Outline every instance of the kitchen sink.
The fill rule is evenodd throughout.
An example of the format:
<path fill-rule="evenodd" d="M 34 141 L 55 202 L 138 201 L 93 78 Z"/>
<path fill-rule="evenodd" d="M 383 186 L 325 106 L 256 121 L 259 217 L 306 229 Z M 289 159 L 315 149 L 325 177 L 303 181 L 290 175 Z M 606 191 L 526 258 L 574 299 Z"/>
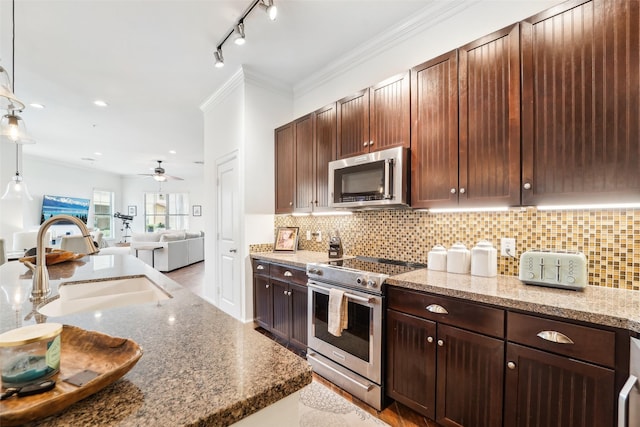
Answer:
<path fill-rule="evenodd" d="M 103 310 L 111 308 L 162 301 L 173 297 L 145 276 L 134 276 L 136 277 L 117 278 L 106 280 L 62 283 L 58 288 L 59 297 L 38 308 L 38 312 L 49 317 L 56 317 L 83 312 Z"/>

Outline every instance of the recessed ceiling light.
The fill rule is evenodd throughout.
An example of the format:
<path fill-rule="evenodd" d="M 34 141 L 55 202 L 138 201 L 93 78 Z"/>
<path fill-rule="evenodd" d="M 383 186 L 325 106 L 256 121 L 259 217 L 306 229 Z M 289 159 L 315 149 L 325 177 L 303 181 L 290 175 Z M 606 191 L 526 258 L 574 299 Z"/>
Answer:
<path fill-rule="evenodd" d="M 107 107 L 108 105 L 105 101 L 101 100 L 95 100 L 94 103 L 94 105 L 101 107 Z"/>
<path fill-rule="evenodd" d="M 96 160 L 94 158 L 86 157 L 82 157 L 84 158 L 80 158 L 82 159 L 80 160 L 92 162 Z"/>
<path fill-rule="evenodd" d="M 29 105 L 34 108 L 39 109 L 43 109 L 46 107 L 42 104 L 36 103 L 30 103 Z"/>
<path fill-rule="evenodd" d="M 178 153 L 174 150 L 169 150 L 169 153 L 171 154 L 175 154 Z"/>
<path fill-rule="evenodd" d="M 204 163 L 204 161 L 194 161 L 195 164 L 198 164 L 203 165 Z"/>
<path fill-rule="evenodd" d="M 94 155 L 98 156 L 102 156 L 104 154 L 100 152 L 94 152 Z"/>

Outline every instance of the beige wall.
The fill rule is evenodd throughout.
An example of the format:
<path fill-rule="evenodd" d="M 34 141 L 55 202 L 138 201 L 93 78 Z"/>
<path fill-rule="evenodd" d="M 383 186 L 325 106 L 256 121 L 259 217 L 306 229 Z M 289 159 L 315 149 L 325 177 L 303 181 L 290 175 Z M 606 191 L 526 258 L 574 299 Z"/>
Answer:
<path fill-rule="evenodd" d="M 534 208 L 524 208 L 502 212 L 480 213 L 432 213 L 408 210 L 392 210 L 357 212 L 350 216 L 318 217 L 314 216 L 296 217 L 285 215 L 275 216 L 275 226 L 300 226 L 300 250 L 327 251 L 330 234 L 333 230 L 339 230 L 347 254 L 379 257 L 426 263 L 428 250 L 437 243 L 448 247 L 459 241 L 471 248 L 481 239 L 488 239 L 499 251 L 500 237 L 516 237 L 518 257 L 525 250 L 534 248 L 582 251 L 588 259 L 589 282 L 593 285 L 640 290 L 640 209 L 628 209 L 556 211 L 539 211 Z M 498 256 L 498 274 L 518 276 L 518 260 Z M 307 230 L 322 231 L 322 242 L 307 241 L 305 235 Z M 264 250 L 270 246 L 263 245 L 259 249 Z"/>

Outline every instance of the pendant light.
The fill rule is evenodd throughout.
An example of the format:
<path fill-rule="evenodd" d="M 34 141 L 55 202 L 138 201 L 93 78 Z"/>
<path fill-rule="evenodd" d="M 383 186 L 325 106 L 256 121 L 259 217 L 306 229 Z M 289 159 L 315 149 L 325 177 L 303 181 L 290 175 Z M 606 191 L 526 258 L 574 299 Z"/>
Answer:
<path fill-rule="evenodd" d="M 7 70 L 0 65 L 0 109 L 7 110 L 21 110 L 25 108 L 25 104 L 19 100 L 17 98 L 13 92 L 12 87 L 13 89 Z"/>
<path fill-rule="evenodd" d="M 16 152 L 16 171 L 15 175 L 8 184 L 5 192 L 0 199 L 1 200 L 17 200 L 24 199 L 32 201 L 33 199 L 28 190 L 26 183 L 23 182 L 23 179 L 19 171 L 19 144 L 15 144 Z"/>
<path fill-rule="evenodd" d="M 8 114 L 4 115 L 0 120 L 0 140 L 18 144 L 28 144 L 36 142 L 30 137 L 26 131 L 26 127 L 22 118 L 16 114 L 16 111 L 22 111 L 25 107 L 24 103 L 18 101 L 15 97 L 15 4 L 15 0 L 12 0 L 12 65 L 13 83 L 9 90 L 9 79 L 5 69 L 0 67 L 0 99 L 7 100 L 7 104 Z"/>

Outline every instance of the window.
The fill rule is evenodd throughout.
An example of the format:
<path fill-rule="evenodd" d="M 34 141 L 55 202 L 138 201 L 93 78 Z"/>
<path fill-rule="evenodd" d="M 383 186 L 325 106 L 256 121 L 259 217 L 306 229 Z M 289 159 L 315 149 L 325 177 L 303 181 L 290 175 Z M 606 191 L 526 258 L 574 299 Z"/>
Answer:
<path fill-rule="evenodd" d="M 189 200 L 188 193 L 170 193 L 166 194 L 160 193 L 145 193 L 145 225 L 147 233 L 160 229 L 187 230 L 189 225 L 188 223 L 189 215 Z"/>
<path fill-rule="evenodd" d="M 108 238 L 113 237 L 113 208 L 114 192 L 94 190 L 93 194 L 94 220 L 93 227 L 99 229 L 103 234 L 103 238 Z"/>

